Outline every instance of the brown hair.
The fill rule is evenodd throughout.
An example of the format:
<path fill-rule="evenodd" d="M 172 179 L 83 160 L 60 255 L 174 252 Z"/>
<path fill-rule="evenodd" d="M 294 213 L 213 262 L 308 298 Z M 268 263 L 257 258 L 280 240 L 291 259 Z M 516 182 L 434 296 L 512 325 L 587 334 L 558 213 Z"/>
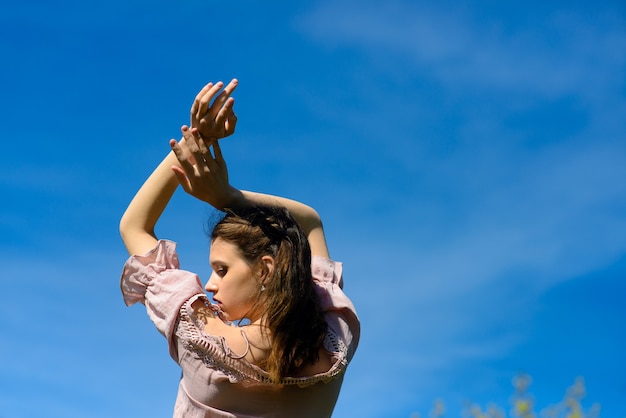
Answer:
<path fill-rule="evenodd" d="M 219 238 L 236 245 L 249 265 L 254 267 L 266 254 L 274 258 L 274 269 L 273 276 L 264 282 L 265 290 L 261 292 L 257 304 L 264 304 L 264 319 L 271 336 L 271 346 L 269 354 L 263 366 L 268 372 L 272 380 L 278 382 L 284 377 L 292 375 L 305 364 L 311 364 L 318 360 L 318 353 L 327 331 L 327 324 L 322 313 L 311 272 L 311 253 L 307 236 L 286 208 L 257 206 L 253 207 L 228 210 L 224 218 L 215 226 L 211 235 L 212 240 Z"/>

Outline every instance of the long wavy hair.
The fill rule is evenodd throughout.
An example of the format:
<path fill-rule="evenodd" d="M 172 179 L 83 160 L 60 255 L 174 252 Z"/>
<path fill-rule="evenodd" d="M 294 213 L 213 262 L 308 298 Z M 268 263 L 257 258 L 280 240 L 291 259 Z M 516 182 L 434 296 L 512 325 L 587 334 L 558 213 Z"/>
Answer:
<path fill-rule="evenodd" d="M 274 266 L 273 275 L 263 282 L 264 290 L 259 289 L 259 297 L 252 310 L 262 309 L 264 325 L 269 329 L 271 345 L 268 356 L 264 363 L 259 365 L 269 373 L 271 379 L 276 382 L 287 376 L 293 376 L 303 365 L 315 363 L 319 357 L 319 351 L 327 331 L 327 324 L 323 316 L 311 273 L 311 252 L 308 240 L 304 232 L 287 209 L 278 207 L 257 206 L 237 209 L 229 209 L 223 219 L 216 224 L 211 234 L 211 239 L 220 238 L 237 246 L 242 256 L 251 267 L 260 262 L 262 257 L 268 255 L 274 258 Z"/>

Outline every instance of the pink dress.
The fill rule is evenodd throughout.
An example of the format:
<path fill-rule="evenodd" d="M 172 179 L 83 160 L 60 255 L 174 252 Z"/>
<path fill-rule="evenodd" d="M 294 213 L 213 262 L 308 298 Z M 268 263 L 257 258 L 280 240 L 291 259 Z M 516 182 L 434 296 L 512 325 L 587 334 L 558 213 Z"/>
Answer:
<path fill-rule="evenodd" d="M 329 371 L 308 377 L 286 378 L 279 385 L 271 383 L 265 371 L 231 352 L 224 338 L 205 334 L 203 322 L 195 317 L 191 304 L 200 298 L 218 314 L 220 310 L 208 300 L 197 275 L 179 268 L 175 242 L 162 240 L 144 256 L 131 256 L 125 264 L 121 279 L 121 287 L 125 303 L 129 306 L 139 302 L 145 304 L 149 316 L 159 331 L 168 339 L 170 355 L 183 369 L 174 411 L 174 417 L 329 417 L 334 409 L 346 368 L 356 349 L 360 334 L 360 324 L 353 305 L 342 290 L 342 263 L 319 257 L 312 257 L 312 273 L 328 326 L 324 347 L 332 355 L 333 365 Z"/>

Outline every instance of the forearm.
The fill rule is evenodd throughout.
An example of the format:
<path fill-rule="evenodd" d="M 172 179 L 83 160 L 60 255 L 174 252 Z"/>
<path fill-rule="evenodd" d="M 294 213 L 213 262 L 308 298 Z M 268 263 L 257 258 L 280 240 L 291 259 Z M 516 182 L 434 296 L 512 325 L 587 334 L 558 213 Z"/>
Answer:
<path fill-rule="evenodd" d="M 258 205 L 286 207 L 307 234 L 313 229 L 321 226 L 321 220 L 317 212 L 311 207 L 300 202 L 290 199 L 278 196 L 255 192 L 242 190 L 234 194 L 233 198 L 229 206 L 234 207 L 240 207 Z"/>
<path fill-rule="evenodd" d="M 136 255 L 143 254 L 153 248 L 157 240 L 153 229 L 176 189 L 178 182 L 171 168 L 174 165 L 178 165 L 178 161 L 171 151 L 149 177 L 141 187 L 132 200 L 121 219 L 120 224 L 120 232 L 126 248 L 130 255 Z"/>
<path fill-rule="evenodd" d="M 248 191 L 235 191 L 227 207 L 240 207 L 257 205 L 276 206 L 286 207 L 305 232 L 310 244 L 312 254 L 328 258 L 329 256 L 322 223 L 321 218 L 315 209 L 301 202 L 278 196 Z"/>

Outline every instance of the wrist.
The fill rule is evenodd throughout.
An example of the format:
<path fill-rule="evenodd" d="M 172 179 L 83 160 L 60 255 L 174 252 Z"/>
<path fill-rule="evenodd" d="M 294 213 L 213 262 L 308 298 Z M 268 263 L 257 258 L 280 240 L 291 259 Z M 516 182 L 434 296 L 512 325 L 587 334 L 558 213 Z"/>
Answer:
<path fill-rule="evenodd" d="M 241 207 L 247 206 L 247 201 L 244 196 L 241 190 L 234 187 L 230 186 L 230 189 L 226 195 L 224 199 L 220 209 L 240 208 Z"/>

